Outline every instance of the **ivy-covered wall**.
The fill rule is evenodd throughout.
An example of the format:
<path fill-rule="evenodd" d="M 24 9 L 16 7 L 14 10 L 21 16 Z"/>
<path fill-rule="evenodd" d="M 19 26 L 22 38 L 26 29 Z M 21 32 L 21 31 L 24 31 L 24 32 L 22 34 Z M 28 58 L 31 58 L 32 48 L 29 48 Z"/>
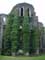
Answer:
<path fill-rule="evenodd" d="M 39 48 L 39 39 L 40 35 L 38 29 L 39 28 L 34 28 L 34 26 L 32 30 L 30 30 L 30 20 L 28 16 L 23 16 L 25 17 L 22 16 L 18 17 L 20 16 L 16 16 L 12 14 L 13 15 L 10 14 L 7 19 L 7 23 L 4 33 L 4 38 L 3 36 L 4 42 L 4 54 L 7 55 L 11 55 L 13 53 L 11 52 L 17 53 L 19 49 L 20 50 L 23 50 L 24 53 L 29 52 L 31 53 L 32 52 L 38 48 Z M 22 26 L 21 30 L 20 27 L 20 26 Z"/>

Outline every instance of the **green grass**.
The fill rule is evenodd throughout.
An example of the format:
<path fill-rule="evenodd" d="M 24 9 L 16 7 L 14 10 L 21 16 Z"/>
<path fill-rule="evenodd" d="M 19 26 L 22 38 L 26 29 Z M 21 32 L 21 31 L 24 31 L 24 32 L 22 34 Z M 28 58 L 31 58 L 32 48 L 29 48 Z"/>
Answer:
<path fill-rule="evenodd" d="M 18 57 L 6 56 L 0 56 L 0 60 L 45 60 L 45 54 L 44 56 L 40 56 L 34 57 L 21 57 L 23 56 Z"/>

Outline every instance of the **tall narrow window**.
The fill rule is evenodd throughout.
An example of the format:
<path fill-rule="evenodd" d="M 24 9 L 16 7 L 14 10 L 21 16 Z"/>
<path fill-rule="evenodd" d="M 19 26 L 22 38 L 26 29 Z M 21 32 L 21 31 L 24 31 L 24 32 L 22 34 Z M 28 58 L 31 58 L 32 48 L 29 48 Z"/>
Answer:
<path fill-rule="evenodd" d="M 21 16 L 23 16 L 23 8 L 21 8 Z"/>
<path fill-rule="evenodd" d="M 29 17 L 29 8 L 27 9 L 28 15 Z"/>

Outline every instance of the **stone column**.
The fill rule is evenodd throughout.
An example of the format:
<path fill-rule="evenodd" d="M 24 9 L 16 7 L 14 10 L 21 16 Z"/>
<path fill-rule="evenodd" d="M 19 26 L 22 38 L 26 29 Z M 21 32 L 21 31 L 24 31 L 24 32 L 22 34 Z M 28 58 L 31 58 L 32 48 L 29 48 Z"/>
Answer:
<path fill-rule="evenodd" d="M 15 56 L 16 55 L 15 52 L 12 52 L 12 56 Z"/>
<path fill-rule="evenodd" d="M 36 51 L 36 55 L 39 55 L 39 48 L 37 48 Z"/>
<path fill-rule="evenodd" d="M 1 19 L 0 31 L 0 53 L 1 55 L 2 46 L 2 42 L 3 30 L 2 20 Z"/>
<path fill-rule="evenodd" d="M 29 7 L 29 15 L 31 18 L 31 11 Z"/>
<path fill-rule="evenodd" d="M 19 8 L 19 16 L 21 16 L 21 8 Z"/>

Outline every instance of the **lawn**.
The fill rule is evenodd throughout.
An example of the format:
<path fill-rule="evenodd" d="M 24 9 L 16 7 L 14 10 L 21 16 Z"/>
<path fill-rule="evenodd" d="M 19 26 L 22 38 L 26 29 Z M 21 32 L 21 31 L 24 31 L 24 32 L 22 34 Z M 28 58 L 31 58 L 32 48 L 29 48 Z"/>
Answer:
<path fill-rule="evenodd" d="M 0 56 L 0 60 L 45 60 L 45 54 L 44 56 L 40 56 L 34 57 L 21 57 L 23 56 L 18 57 L 6 56 Z"/>

